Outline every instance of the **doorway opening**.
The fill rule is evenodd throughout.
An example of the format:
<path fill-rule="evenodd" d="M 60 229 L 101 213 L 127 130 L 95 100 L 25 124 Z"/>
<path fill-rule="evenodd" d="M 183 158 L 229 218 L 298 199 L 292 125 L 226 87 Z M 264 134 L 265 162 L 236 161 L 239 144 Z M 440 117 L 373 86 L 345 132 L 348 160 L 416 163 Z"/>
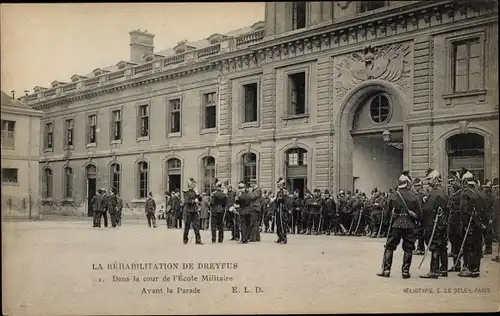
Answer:
<path fill-rule="evenodd" d="M 93 208 L 91 202 L 95 195 L 96 195 L 97 179 L 97 170 L 95 166 L 91 165 L 86 168 L 87 188 L 87 208 L 88 217 L 92 217 L 93 215 Z"/>
<path fill-rule="evenodd" d="M 181 188 L 181 175 L 179 174 L 169 174 L 168 177 L 168 190 L 171 192 L 176 190 L 177 188 L 180 192 Z"/>
<path fill-rule="evenodd" d="M 299 192 L 299 197 L 302 198 L 304 197 L 305 191 L 307 187 L 307 178 L 303 177 L 301 178 L 291 178 L 287 179 L 287 184 L 291 191 L 290 193 L 292 193 L 296 190 L 300 191 Z"/>
<path fill-rule="evenodd" d="M 398 179 L 403 169 L 403 135 L 402 131 L 390 133 L 391 138 L 385 141 L 381 132 L 376 134 L 362 135 L 353 135 L 353 188 L 342 188 L 347 190 L 351 189 L 369 194 L 375 188 L 383 192 L 388 192 L 396 187 L 398 183 Z"/>

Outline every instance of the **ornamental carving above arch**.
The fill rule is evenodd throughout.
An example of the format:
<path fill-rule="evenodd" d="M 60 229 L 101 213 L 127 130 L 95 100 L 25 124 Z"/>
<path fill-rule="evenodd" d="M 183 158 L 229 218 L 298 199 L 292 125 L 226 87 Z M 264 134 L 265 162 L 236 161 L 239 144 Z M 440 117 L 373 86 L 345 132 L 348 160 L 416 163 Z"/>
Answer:
<path fill-rule="evenodd" d="M 344 98 L 348 92 L 364 81 L 372 79 L 382 80 L 394 83 L 403 93 L 407 94 L 411 85 L 411 67 L 410 54 L 412 50 L 410 43 L 397 43 L 377 47 L 367 46 L 362 50 L 354 52 L 338 58 L 334 68 L 334 81 L 335 95 L 339 100 Z"/>

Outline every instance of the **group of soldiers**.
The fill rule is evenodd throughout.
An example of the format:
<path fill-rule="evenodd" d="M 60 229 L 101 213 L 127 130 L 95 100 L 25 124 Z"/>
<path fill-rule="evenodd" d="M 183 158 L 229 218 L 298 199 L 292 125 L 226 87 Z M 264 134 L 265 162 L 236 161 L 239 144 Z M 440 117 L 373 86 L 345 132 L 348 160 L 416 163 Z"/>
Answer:
<path fill-rule="evenodd" d="M 105 188 L 97 190 L 97 194 L 94 196 L 90 202 L 93 210 L 93 227 L 101 228 L 101 220 L 104 219 L 104 227 L 108 227 L 108 213 L 111 220 L 111 227 L 121 226 L 122 220 L 123 201 L 117 194 L 117 190 L 114 188 L 107 192 Z"/>
<path fill-rule="evenodd" d="M 482 187 L 469 170 L 464 169 L 453 176 L 448 186 L 448 191 L 443 187 L 440 173 L 430 168 L 427 173 L 429 192 L 423 193 L 421 181 L 412 181 L 408 173 L 401 174 L 396 192 L 392 193 L 386 204 L 385 211 L 386 218 L 390 218 L 388 234 L 382 264 L 382 271 L 376 275 L 389 278 L 392 264 L 393 253 L 402 239 L 403 258 L 402 275 L 404 279 L 410 278 L 410 269 L 414 252 L 418 248 L 415 254 L 423 254 L 419 269 L 430 251 L 430 272 L 419 277 L 435 279 L 442 277 L 447 277 L 449 272 L 459 272 L 457 276 L 475 278 L 479 277 L 483 246 L 483 240 L 485 245 L 485 254 L 492 254 L 492 243 L 495 229 L 498 240 L 499 224 L 498 218 L 499 206 L 498 179 L 494 179 L 493 183 L 486 182 Z M 450 269 L 448 261 L 449 256 L 453 257 L 453 263 Z M 451 253 L 447 251 L 449 242 L 451 246 Z M 499 262 L 498 255 L 492 260 Z"/>

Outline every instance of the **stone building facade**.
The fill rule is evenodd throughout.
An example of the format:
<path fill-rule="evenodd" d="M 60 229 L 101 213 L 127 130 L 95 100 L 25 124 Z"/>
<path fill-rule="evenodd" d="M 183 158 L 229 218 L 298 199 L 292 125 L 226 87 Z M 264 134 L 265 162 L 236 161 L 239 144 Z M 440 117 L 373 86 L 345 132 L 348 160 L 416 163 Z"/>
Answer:
<path fill-rule="evenodd" d="M 279 177 L 286 177 L 293 188 L 327 189 L 331 191 L 359 189 L 368 193 L 374 186 L 385 191 L 394 187 L 402 170 L 407 168 L 414 177 L 423 177 L 428 167 L 437 168 L 446 178 L 449 172 L 466 166 L 482 179 L 498 176 L 498 9 L 496 1 L 483 1 L 480 5 L 457 1 L 337 1 L 333 2 L 266 2 L 265 20 L 247 28 L 226 34 L 216 34 L 197 42 L 182 41 L 174 48 L 154 54 L 154 35 L 141 31 L 131 31 L 131 59 L 84 76 L 74 75 L 71 83 L 54 82 L 51 89 L 36 87 L 27 102 L 46 113 L 42 123 L 41 186 L 47 185 L 44 172 L 50 169 L 53 175 L 53 196 L 43 198 L 83 201 L 91 197 L 96 188 L 118 186 L 122 197 L 138 208 L 149 190 L 160 199 L 166 190 L 185 189 L 188 177 L 196 178 L 202 190 L 215 178 L 236 182 L 256 178 L 263 189 L 274 189 Z"/>
<path fill-rule="evenodd" d="M 2 177 L 2 192 L 1 196 L 2 204 L 2 216 L 8 217 L 17 216 L 37 218 L 38 214 L 39 178 L 39 147 L 40 121 L 44 114 L 43 112 L 34 110 L 26 104 L 21 102 L 1 91 L 1 120 L 2 130 L 1 149 L 2 161 L 1 165 Z"/>

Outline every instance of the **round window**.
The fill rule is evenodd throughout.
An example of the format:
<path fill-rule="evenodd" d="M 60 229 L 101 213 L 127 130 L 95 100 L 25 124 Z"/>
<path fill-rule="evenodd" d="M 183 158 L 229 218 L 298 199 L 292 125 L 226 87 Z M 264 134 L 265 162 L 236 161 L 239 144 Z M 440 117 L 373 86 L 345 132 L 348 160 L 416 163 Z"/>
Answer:
<path fill-rule="evenodd" d="M 375 97 L 371 99 L 370 104 L 370 114 L 371 118 L 374 122 L 379 124 L 382 123 L 386 122 L 389 118 L 390 110 L 390 103 L 388 98 L 384 95 L 376 95 Z"/>

